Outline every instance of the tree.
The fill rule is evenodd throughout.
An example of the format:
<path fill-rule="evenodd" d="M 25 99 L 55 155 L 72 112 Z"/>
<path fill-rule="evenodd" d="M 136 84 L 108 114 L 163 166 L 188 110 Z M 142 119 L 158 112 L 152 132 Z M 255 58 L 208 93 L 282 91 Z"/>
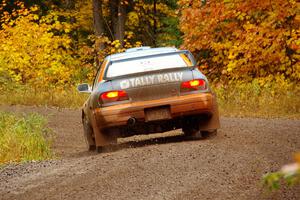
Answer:
<path fill-rule="evenodd" d="M 239 80 L 250 81 L 254 78 L 258 78 L 262 85 L 269 81 L 279 80 L 300 81 L 300 34 L 299 3 L 293 0 L 274 0 L 270 1 L 250 0 L 246 1 L 232 0 L 212 0 L 208 1 L 184 0 L 180 0 L 179 5 L 183 8 L 182 13 L 180 26 L 181 30 L 184 34 L 184 41 L 183 48 L 188 48 L 197 56 L 199 65 L 203 65 L 202 70 L 206 73 L 213 79 L 219 81 Z"/>
<path fill-rule="evenodd" d="M 171 44 L 178 43 L 180 36 L 177 26 L 178 22 L 176 12 L 177 5 L 176 4 L 176 0 L 167 1 L 163 0 L 145 0 L 141 1 L 127 0 L 111 0 L 107 1 L 103 1 L 102 6 L 98 9 L 94 9 L 94 12 L 102 12 L 104 28 L 102 35 L 112 40 L 118 40 L 120 43 L 120 47 L 125 47 L 125 40 L 128 36 L 132 39 L 134 37 L 136 41 L 143 41 L 144 45 L 156 46 L 156 44 L 161 45 L 165 45 L 172 40 Z M 97 13 L 94 17 L 98 17 Z"/>
<path fill-rule="evenodd" d="M 93 0 L 93 11 L 94 23 L 95 35 L 99 37 L 106 36 L 110 36 L 112 40 L 119 40 L 122 45 L 124 41 L 125 29 L 126 14 L 126 9 L 125 2 L 121 0 L 112 0 L 108 1 L 109 6 L 105 5 L 103 1 L 101 0 Z M 110 19 L 105 21 L 103 14 L 103 11 L 104 7 L 109 7 L 110 13 Z M 105 47 L 102 45 L 101 50 Z M 110 25 L 107 21 L 111 21 Z"/>

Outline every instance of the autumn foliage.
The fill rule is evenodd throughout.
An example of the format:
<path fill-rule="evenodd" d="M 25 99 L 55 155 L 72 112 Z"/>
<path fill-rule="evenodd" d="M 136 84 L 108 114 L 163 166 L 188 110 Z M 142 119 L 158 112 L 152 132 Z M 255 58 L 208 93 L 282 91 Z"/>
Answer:
<path fill-rule="evenodd" d="M 105 21 L 105 33 L 101 36 L 94 34 L 93 15 L 93 11 L 92 1 L 69 1 L 75 4 L 67 9 L 64 1 L 60 2 L 52 1 L 39 2 L 41 5 L 36 5 L 30 1 L 17 1 L 1 0 L 0 5 L 0 84 L 6 84 L 11 82 L 32 87 L 45 88 L 61 88 L 72 87 L 77 83 L 85 81 L 91 82 L 101 60 L 107 55 L 124 51 L 129 48 L 140 46 L 144 43 L 150 45 L 156 40 L 153 35 L 153 27 L 155 23 L 156 33 L 160 39 L 156 42 L 167 45 L 174 42 L 179 35 L 172 36 L 167 30 L 162 33 L 168 21 L 168 17 L 176 18 L 175 11 L 170 8 L 166 3 L 157 3 L 156 8 L 159 13 L 156 17 L 151 12 L 153 8 L 152 2 L 148 3 L 129 1 L 122 1 L 126 8 L 127 14 L 123 41 L 118 40 L 111 32 L 114 25 L 111 16 L 111 10 L 108 0 L 104 1 L 102 6 L 103 16 L 102 20 Z M 101 44 L 104 48 L 98 48 Z"/>
<path fill-rule="evenodd" d="M 74 51 L 74 47 L 72 39 L 69 34 L 75 26 L 65 22 L 58 21 L 59 14 L 52 12 L 45 16 L 39 16 L 39 8 L 35 6 L 29 8 L 25 8 L 23 3 L 18 3 L 19 6 L 11 13 L 5 12 L 1 19 L 2 25 L 0 32 L 0 71 L 2 79 L 11 80 L 15 83 L 28 84 L 37 87 L 50 87 L 61 86 L 67 84 L 71 84 L 75 77 L 81 69 L 79 67 L 81 63 L 77 52 Z"/>
<path fill-rule="evenodd" d="M 242 1 L 238 0 L 207 0 L 202 1 L 190 0 L 180 0 L 179 3 L 182 9 L 182 14 L 180 23 L 180 27 L 183 34 L 184 43 L 182 47 L 191 50 L 197 58 L 202 70 L 210 76 L 214 81 L 227 83 L 231 80 L 241 80 L 249 83 L 255 79 L 262 85 L 272 82 L 296 82 L 300 80 L 300 3 L 293 0 L 273 0 L 269 1 L 253 0 Z"/>
<path fill-rule="evenodd" d="M 241 115 L 257 113 L 261 115 L 269 115 L 271 110 L 280 115 L 285 113 L 299 115 L 300 107 L 299 99 L 300 93 L 300 22 L 300 3 L 293 0 L 272 0 L 268 1 L 254 0 L 241 1 L 237 0 L 143 0 L 139 1 L 131 0 L 98 0 L 88 1 L 66 0 L 61 1 L 51 0 L 47 1 L 27 0 L 0 0 L 0 90 L 4 92 L 0 96 L 0 102 L 24 103 L 24 97 L 28 99 L 26 104 L 33 104 L 72 105 L 81 105 L 81 96 L 78 104 L 74 103 L 74 90 L 76 84 L 83 82 L 91 83 L 95 73 L 104 57 L 110 54 L 121 52 L 129 48 L 143 45 L 148 46 L 175 46 L 179 48 L 190 50 L 194 55 L 201 71 L 208 76 L 212 87 L 217 94 L 221 110 L 229 111 Z M 102 25 L 100 31 L 96 31 L 95 14 L 97 12 Z M 122 29 L 122 34 L 116 32 Z M 70 98 L 62 100 L 63 96 Z"/>

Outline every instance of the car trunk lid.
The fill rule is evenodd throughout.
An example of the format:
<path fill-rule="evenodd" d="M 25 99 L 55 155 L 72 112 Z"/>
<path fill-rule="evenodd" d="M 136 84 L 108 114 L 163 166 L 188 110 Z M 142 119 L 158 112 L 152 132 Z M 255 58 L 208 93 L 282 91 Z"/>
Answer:
<path fill-rule="evenodd" d="M 128 95 L 132 102 L 141 101 L 152 100 L 170 97 L 175 96 L 180 96 L 180 91 L 181 83 L 185 81 L 193 79 L 193 74 L 191 68 L 186 67 L 181 69 L 171 70 L 162 70 L 155 72 L 148 72 L 143 74 L 115 79 L 111 82 L 114 90 L 122 90 L 126 91 Z"/>

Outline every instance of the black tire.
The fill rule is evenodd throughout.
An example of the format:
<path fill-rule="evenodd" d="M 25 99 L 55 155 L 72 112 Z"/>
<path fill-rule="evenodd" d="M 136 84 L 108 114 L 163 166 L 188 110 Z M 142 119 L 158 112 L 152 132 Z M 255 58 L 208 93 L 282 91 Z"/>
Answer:
<path fill-rule="evenodd" d="M 201 134 L 203 138 L 206 138 L 217 135 L 217 129 L 209 131 L 201 131 Z"/>
<path fill-rule="evenodd" d="M 103 153 L 104 151 L 104 147 L 100 146 L 96 146 L 98 147 L 95 147 L 97 153 Z"/>
<path fill-rule="evenodd" d="M 202 138 L 201 134 L 198 127 L 198 123 L 197 119 L 189 117 L 188 117 L 184 119 L 182 123 L 182 130 L 186 139 L 191 140 L 197 140 Z"/>
<path fill-rule="evenodd" d="M 193 127 L 183 127 L 182 130 L 186 139 L 191 140 L 197 140 L 202 139 L 202 135 L 199 130 L 198 130 Z"/>
<path fill-rule="evenodd" d="M 93 131 L 92 127 L 89 122 L 86 116 L 84 116 L 83 121 L 83 123 L 84 135 L 87 146 L 88 151 L 94 151 L 96 148 L 95 140 L 93 136 Z"/>

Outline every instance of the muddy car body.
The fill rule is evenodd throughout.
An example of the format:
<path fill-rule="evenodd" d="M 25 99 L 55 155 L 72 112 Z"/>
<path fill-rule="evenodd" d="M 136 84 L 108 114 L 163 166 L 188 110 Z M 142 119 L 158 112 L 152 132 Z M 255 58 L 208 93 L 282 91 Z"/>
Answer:
<path fill-rule="evenodd" d="M 145 134 L 161 132 L 182 128 L 183 132 L 189 137 L 214 132 L 219 128 L 219 117 L 216 100 L 216 97 L 209 86 L 207 78 L 200 72 L 192 55 L 189 51 L 172 48 L 159 48 L 139 47 L 141 48 L 128 49 L 126 52 L 112 55 L 106 57 L 99 70 L 95 78 L 93 85 L 83 84 L 78 86 L 78 91 L 90 93 L 89 97 L 82 109 L 82 120 L 84 128 L 84 133 L 90 149 L 96 149 L 99 151 L 109 144 L 115 143 L 118 137 L 124 137 L 139 134 Z"/>

